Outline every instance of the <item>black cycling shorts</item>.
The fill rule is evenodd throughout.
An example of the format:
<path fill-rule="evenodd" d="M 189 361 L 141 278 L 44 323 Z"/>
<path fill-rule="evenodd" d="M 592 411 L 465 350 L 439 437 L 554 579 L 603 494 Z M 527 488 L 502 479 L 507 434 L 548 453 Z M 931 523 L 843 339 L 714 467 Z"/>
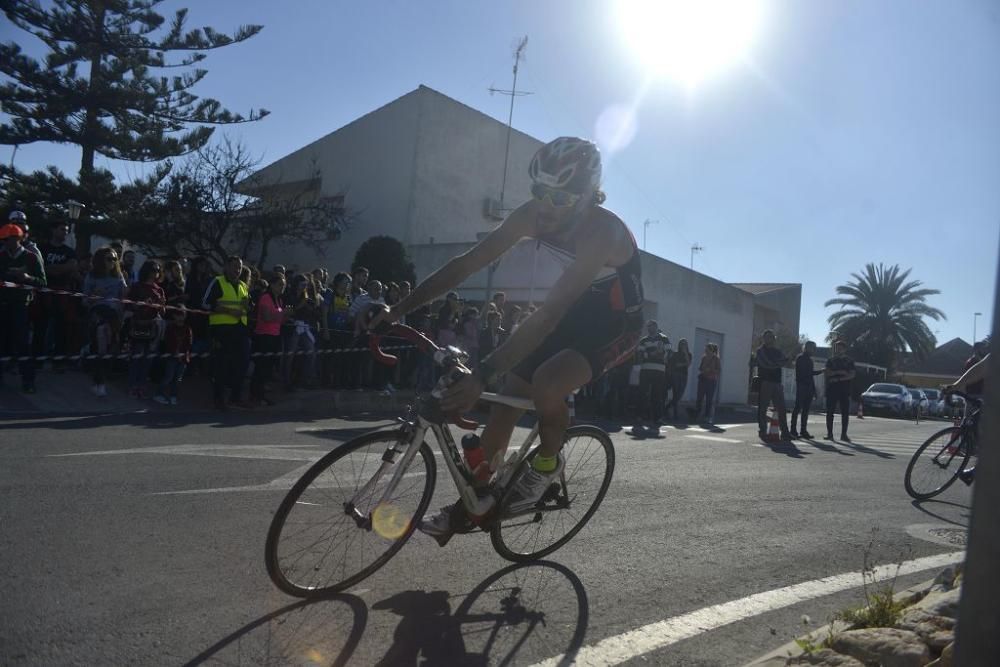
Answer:
<path fill-rule="evenodd" d="M 641 336 L 643 321 L 642 312 L 628 313 L 610 307 L 607 292 L 590 290 L 574 303 L 556 327 L 531 354 L 519 363 L 511 372 L 530 383 L 537 368 L 561 351 L 568 349 L 580 353 L 590 365 L 592 373 L 591 381 L 595 380 L 614 367 L 631 357 Z"/>

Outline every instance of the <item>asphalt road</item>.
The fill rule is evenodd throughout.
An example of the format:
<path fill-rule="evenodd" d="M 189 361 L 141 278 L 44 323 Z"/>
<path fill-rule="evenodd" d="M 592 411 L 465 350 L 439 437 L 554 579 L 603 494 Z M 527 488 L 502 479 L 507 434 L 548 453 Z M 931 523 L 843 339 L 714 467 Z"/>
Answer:
<path fill-rule="evenodd" d="M 587 649 L 618 635 L 700 610 L 768 591 L 837 574 L 860 572 L 866 559 L 888 564 L 959 550 L 963 547 L 912 537 L 914 524 L 935 524 L 960 543 L 969 517 L 970 491 L 960 483 L 934 501 L 913 504 L 902 487 L 903 470 L 914 447 L 943 425 L 869 418 L 851 423 L 854 444 L 817 442 L 770 449 L 756 442 L 753 424 L 725 426 L 712 432 L 665 427 L 660 438 L 634 439 L 625 429 L 613 432 L 618 467 L 606 501 L 583 532 L 544 563 L 515 567 L 498 557 L 484 534 L 457 536 L 444 550 L 419 532 L 386 567 L 345 595 L 305 604 L 276 590 L 263 566 L 264 538 L 275 507 L 304 466 L 344 440 L 386 423 L 382 421 L 296 420 L 291 415 L 235 414 L 177 413 L 17 419 L 0 422 L 0 564 L 0 663 L 7 665 L 351 664 L 428 665 L 530 664 Z M 672 643 L 651 636 L 652 652 L 630 649 L 631 664 L 738 665 L 803 633 L 802 615 L 818 627 L 835 611 L 862 600 L 860 587 L 749 616 L 707 631 L 691 630 Z M 442 464 L 432 507 L 455 499 Z M 935 569 L 900 578 L 898 588 L 934 577 Z M 820 417 L 813 417 L 813 432 L 821 433 Z"/>

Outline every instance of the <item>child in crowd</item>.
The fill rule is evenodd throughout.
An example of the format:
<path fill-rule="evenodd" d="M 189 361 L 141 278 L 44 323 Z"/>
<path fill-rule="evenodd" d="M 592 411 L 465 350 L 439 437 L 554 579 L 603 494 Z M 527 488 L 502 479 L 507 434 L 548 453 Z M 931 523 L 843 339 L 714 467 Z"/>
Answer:
<path fill-rule="evenodd" d="M 159 385 L 158 393 L 153 399 L 160 404 L 176 406 L 178 401 L 178 386 L 182 380 L 186 369 L 191 360 L 191 352 L 193 341 L 193 332 L 187 321 L 187 315 L 185 310 L 182 306 L 179 310 L 171 310 L 169 314 L 169 321 L 165 333 L 164 352 L 171 355 L 166 359 L 164 375 Z"/>

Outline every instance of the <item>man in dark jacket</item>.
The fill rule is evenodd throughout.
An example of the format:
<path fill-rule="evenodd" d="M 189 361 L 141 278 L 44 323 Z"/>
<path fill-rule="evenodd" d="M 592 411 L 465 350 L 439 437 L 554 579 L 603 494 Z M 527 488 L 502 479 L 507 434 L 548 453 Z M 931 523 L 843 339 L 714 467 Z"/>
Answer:
<path fill-rule="evenodd" d="M 806 429 L 807 419 L 811 405 L 816 393 L 813 377 L 823 373 L 823 369 L 814 370 L 812 356 L 816 348 L 815 342 L 809 341 L 804 344 L 803 350 L 796 358 L 796 391 L 795 402 L 792 413 L 790 434 L 792 438 L 800 437 L 809 439 L 813 437 Z M 801 411 L 801 430 L 797 429 L 798 421 L 798 416 Z"/>
<path fill-rule="evenodd" d="M 768 428 L 766 414 L 769 404 L 773 402 L 778 417 L 782 441 L 789 439 L 789 434 L 782 382 L 782 367 L 788 361 L 784 354 L 775 346 L 776 338 L 774 332 L 769 329 L 762 333 L 762 344 L 756 352 L 756 364 L 758 368 L 759 386 L 758 416 L 759 434 L 761 438 L 767 438 Z"/>
<path fill-rule="evenodd" d="M 15 287 L 0 287 L 0 356 L 11 355 L 29 357 L 19 361 L 22 388 L 25 393 L 35 393 L 35 366 L 31 354 L 28 306 L 34 296 L 34 290 Z M 0 228 L 0 280 L 35 287 L 46 287 L 46 279 L 43 265 L 38 255 L 25 249 L 21 244 L 25 233 L 18 225 L 10 223 Z M 4 362 L 0 361 L 0 379 Z"/>

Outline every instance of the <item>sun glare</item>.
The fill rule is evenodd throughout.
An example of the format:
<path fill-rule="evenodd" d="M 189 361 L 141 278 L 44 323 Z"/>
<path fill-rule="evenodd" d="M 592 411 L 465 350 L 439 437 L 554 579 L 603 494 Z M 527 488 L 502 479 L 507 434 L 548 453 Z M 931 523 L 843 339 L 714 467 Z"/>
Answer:
<path fill-rule="evenodd" d="M 759 28 L 763 11 L 761 0 L 620 0 L 617 4 L 617 16 L 624 39 L 651 75 L 668 77 L 688 85 L 694 85 L 740 60 L 752 44 Z"/>

